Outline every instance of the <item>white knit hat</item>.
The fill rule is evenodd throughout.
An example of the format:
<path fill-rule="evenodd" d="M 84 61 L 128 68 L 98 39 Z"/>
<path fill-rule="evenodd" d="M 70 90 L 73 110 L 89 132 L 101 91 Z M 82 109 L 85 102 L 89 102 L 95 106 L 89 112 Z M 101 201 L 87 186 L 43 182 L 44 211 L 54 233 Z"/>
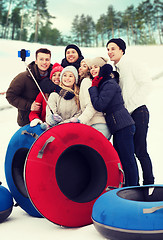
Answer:
<path fill-rule="evenodd" d="M 60 77 L 60 81 L 61 81 L 63 74 L 68 71 L 72 72 L 75 78 L 76 82 L 77 85 L 78 81 L 78 73 L 77 69 L 73 66 L 70 65 L 70 66 L 65 67 L 62 71 Z"/>

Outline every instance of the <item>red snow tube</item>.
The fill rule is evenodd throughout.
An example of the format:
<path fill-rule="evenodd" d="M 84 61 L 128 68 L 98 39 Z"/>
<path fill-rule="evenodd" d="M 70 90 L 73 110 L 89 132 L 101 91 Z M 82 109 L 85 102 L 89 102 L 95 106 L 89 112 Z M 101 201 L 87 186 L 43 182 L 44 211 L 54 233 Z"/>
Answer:
<path fill-rule="evenodd" d="M 121 166 L 119 158 L 111 143 L 99 132 L 93 128 L 84 124 L 68 123 L 66 124 L 58 125 L 46 131 L 35 141 L 30 150 L 26 159 L 25 172 L 25 180 L 28 193 L 33 204 L 40 213 L 49 220 L 56 224 L 68 227 L 78 227 L 90 224 L 92 223 L 91 217 L 93 204 L 99 196 L 105 192 L 108 186 L 119 187 L 124 178 L 121 171 Z"/>

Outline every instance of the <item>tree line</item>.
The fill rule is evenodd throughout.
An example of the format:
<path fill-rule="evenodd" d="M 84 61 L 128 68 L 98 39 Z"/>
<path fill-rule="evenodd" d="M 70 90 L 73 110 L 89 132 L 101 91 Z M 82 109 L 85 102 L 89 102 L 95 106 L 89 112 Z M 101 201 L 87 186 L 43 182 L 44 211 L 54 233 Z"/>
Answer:
<path fill-rule="evenodd" d="M 148 0 L 142 1 L 136 8 L 132 5 L 126 8 L 125 11 L 116 11 L 112 5 L 109 5 L 104 14 L 100 15 L 96 23 L 91 16 L 83 14 L 81 15 L 76 15 L 72 21 L 71 36 L 63 36 L 58 28 L 53 28 L 52 21 L 56 17 L 50 15 L 47 8 L 47 0 L 0 0 L 0 38 L 33 42 L 37 42 L 54 45 L 65 45 L 71 43 L 75 43 L 83 47 L 104 46 L 107 40 L 114 37 L 124 37 L 127 41 L 128 45 L 149 44 L 163 44 L 163 4 L 162 0 Z"/>

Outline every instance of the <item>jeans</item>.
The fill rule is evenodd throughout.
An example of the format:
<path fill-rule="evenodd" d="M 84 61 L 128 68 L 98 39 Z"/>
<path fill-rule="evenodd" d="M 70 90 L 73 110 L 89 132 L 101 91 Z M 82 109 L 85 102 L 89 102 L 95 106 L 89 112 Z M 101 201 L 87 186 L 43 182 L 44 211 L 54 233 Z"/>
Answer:
<path fill-rule="evenodd" d="M 143 177 L 143 185 L 153 184 L 154 182 L 154 178 L 153 173 L 151 160 L 147 151 L 147 137 L 149 118 L 149 112 L 146 106 L 144 105 L 135 110 L 131 115 L 133 119 L 135 122 L 136 129 L 134 137 L 134 140 L 135 154 L 139 161 L 142 169 Z"/>
<path fill-rule="evenodd" d="M 113 145 L 118 154 L 124 171 L 125 177 L 125 187 L 128 186 L 137 186 L 138 184 L 139 175 L 138 172 L 138 168 L 134 153 L 134 141 L 133 139 L 135 131 L 135 125 L 131 125 L 131 126 L 126 127 L 118 131 L 113 134 Z"/>
<path fill-rule="evenodd" d="M 103 134 L 109 141 L 111 137 L 111 134 L 107 126 L 107 124 L 103 123 L 96 123 L 98 124 L 94 124 L 90 126 L 94 128 Z"/>

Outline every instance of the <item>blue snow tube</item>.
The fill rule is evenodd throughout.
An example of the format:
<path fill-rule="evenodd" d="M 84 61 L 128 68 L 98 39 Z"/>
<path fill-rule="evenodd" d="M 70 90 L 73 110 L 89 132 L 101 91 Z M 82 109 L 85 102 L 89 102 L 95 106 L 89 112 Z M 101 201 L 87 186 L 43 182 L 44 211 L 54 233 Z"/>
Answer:
<path fill-rule="evenodd" d="M 113 190 L 103 194 L 96 201 L 93 207 L 92 216 L 93 222 L 95 227 L 103 236 L 112 240 L 140 240 L 163 240 L 163 185 L 144 185 L 146 186 L 129 187 L 118 189 Z"/>
<path fill-rule="evenodd" d="M 42 217 L 35 208 L 31 202 L 28 196 L 25 185 L 23 173 L 24 171 L 24 166 L 27 154 L 32 145 L 39 136 L 44 132 L 40 127 L 40 125 L 38 125 L 34 127 L 30 127 L 30 125 L 25 125 L 25 126 L 19 129 L 12 137 L 8 145 L 8 146 L 5 159 L 5 170 L 6 180 L 9 188 L 13 197 L 16 201 L 19 206 L 30 215 L 36 217 Z"/>
<path fill-rule="evenodd" d="M 11 194 L 8 190 L 8 189 L 2 186 L 0 186 L 0 223 L 1 223 L 7 219 L 11 213 L 13 208 L 13 199 Z"/>

